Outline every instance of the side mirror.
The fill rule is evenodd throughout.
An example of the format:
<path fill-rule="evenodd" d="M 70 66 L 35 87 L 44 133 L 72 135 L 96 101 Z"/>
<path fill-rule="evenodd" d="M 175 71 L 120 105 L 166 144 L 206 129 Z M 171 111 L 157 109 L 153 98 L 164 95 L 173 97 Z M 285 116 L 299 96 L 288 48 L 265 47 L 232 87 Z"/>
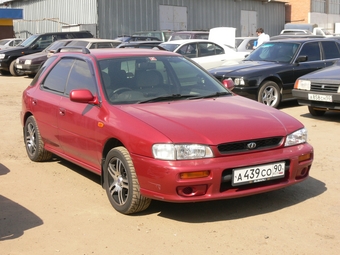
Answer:
<path fill-rule="evenodd" d="M 32 50 L 33 48 L 33 50 L 38 48 L 38 44 L 36 43 L 32 45 L 31 48 Z"/>
<path fill-rule="evenodd" d="M 226 79 L 225 78 L 222 82 L 222 83 L 227 89 L 232 90 L 233 90 L 233 89 L 235 86 L 233 80 L 230 78 Z"/>
<path fill-rule="evenodd" d="M 70 93 L 69 97 L 71 101 L 81 103 L 93 104 L 98 105 L 99 103 L 98 98 L 91 93 L 88 89 L 81 89 L 77 90 L 72 90 Z"/>
<path fill-rule="evenodd" d="M 308 61 L 308 56 L 305 55 L 301 55 L 303 56 L 300 56 L 296 59 L 295 63 L 305 62 Z"/>

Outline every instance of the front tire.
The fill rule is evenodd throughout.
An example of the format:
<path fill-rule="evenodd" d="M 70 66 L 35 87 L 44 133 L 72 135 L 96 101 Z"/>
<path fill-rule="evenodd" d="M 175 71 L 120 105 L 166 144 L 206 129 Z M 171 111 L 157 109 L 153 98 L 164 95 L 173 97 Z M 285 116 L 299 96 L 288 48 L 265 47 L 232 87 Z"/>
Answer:
<path fill-rule="evenodd" d="M 38 127 L 35 118 L 31 115 L 26 121 L 24 128 L 24 139 L 26 150 L 28 156 L 32 161 L 37 162 L 46 161 L 52 158 L 52 153 L 49 152 L 44 149 L 44 144 Z"/>
<path fill-rule="evenodd" d="M 309 113 L 313 116 L 323 116 L 325 113 L 325 111 L 321 110 L 317 110 L 314 108 L 310 106 L 308 106 Z"/>
<path fill-rule="evenodd" d="M 268 81 L 264 83 L 263 84 L 260 88 L 258 95 L 258 102 L 259 102 L 272 107 L 275 108 L 277 108 L 280 103 L 281 99 L 281 95 L 279 86 L 274 82 L 272 81 Z"/>
<path fill-rule="evenodd" d="M 23 76 L 24 74 L 24 72 L 23 71 L 16 68 L 15 65 L 15 61 L 16 60 L 12 61 L 10 65 L 9 70 L 12 76 Z"/>
<path fill-rule="evenodd" d="M 110 202 L 115 209 L 119 212 L 125 214 L 130 214 L 142 211 L 148 208 L 151 202 L 151 199 L 145 197 L 140 194 L 140 188 L 136 173 L 133 165 L 132 160 L 126 148 L 122 147 L 116 147 L 118 148 L 111 149 L 107 155 L 106 158 L 103 171 L 104 171 L 104 188 L 105 188 Z"/>

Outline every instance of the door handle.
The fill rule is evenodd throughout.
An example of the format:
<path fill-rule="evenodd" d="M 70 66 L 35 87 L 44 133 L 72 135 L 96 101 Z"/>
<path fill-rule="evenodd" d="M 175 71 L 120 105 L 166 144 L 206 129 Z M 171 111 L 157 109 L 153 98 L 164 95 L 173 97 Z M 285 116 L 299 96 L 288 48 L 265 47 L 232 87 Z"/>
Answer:
<path fill-rule="evenodd" d="M 66 115 L 65 114 L 65 109 L 59 108 L 59 114 L 62 116 Z"/>

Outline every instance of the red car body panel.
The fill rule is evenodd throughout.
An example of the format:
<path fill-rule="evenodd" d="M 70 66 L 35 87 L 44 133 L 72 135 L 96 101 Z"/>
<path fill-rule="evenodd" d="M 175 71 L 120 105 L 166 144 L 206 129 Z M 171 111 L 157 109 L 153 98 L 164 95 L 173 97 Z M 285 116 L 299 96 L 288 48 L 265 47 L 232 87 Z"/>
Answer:
<path fill-rule="evenodd" d="M 110 105 L 103 96 L 101 103 L 92 105 L 83 103 L 71 102 L 69 98 L 45 92 L 38 85 L 27 87 L 23 94 L 23 100 L 21 118 L 23 126 L 28 113 L 35 116 L 47 150 L 75 163 L 98 174 L 102 173 L 103 148 L 110 139 L 118 139 L 129 152 L 132 159 L 139 182 L 141 194 L 154 199 L 176 202 L 189 202 L 238 197 L 274 190 L 294 184 L 307 178 L 313 157 L 299 163 L 299 156 L 309 154 L 313 155 L 312 145 L 305 143 L 284 148 L 284 140 L 278 148 L 268 150 L 235 154 L 221 154 L 217 148 L 218 144 L 246 140 L 251 140 L 266 137 L 285 137 L 289 134 L 304 127 L 299 121 L 282 112 L 251 100 L 236 95 L 224 97 L 190 100 L 171 101 L 155 103 L 116 105 Z M 236 168 L 266 164 L 285 160 L 287 167 L 285 178 L 278 179 L 269 184 L 261 182 L 250 187 L 246 186 L 229 187 L 225 189 L 221 188 L 222 176 Z M 187 143 L 206 144 L 210 146 L 214 154 L 213 158 L 171 161 L 155 159 L 152 153 L 152 145 L 157 143 Z M 178 195 L 177 187 L 205 185 L 206 191 L 205 195 L 187 197 Z M 180 173 L 199 171 L 204 170 L 211 171 L 208 177 L 184 180 L 179 177 Z M 102 83 L 96 70 L 97 83 Z M 133 54 L 133 50 L 128 53 L 116 53 L 122 55 Z M 111 53 L 103 51 L 103 57 Z M 100 87 L 99 95 L 104 94 Z M 162 51 L 161 55 L 168 54 Z"/>

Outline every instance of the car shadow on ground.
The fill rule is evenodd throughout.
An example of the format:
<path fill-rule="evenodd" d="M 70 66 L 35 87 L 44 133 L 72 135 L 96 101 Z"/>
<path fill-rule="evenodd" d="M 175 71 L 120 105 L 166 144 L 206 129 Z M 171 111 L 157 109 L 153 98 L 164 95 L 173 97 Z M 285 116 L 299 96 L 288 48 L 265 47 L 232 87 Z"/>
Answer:
<path fill-rule="evenodd" d="M 299 106 L 301 105 L 299 105 L 297 100 L 288 100 L 290 101 L 281 102 L 278 107 L 278 109 L 291 108 Z"/>
<path fill-rule="evenodd" d="M 305 114 L 301 114 L 300 116 L 306 118 L 318 120 L 325 121 L 329 122 L 340 123 L 340 112 L 327 112 L 322 116 L 313 116 L 308 112 L 308 108 L 306 106 L 306 112 Z"/>
<path fill-rule="evenodd" d="M 149 214 L 158 213 L 158 216 L 184 222 L 193 223 L 198 223 L 231 220 L 240 219 L 273 212 L 298 204 L 324 193 L 327 189 L 324 183 L 314 178 L 310 177 L 308 179 L 301 183 L 283 189 L 256 195 L 246 197 L 231 199 L 205 202 L 191 203 L 169 203 L 158 201 L 152 201 L 150 207 L 142 214 Z"/>
<path fill-rule="evenodd" d="M 280 210 L 303 202 L 307 200 L 320 195 L 327 190 L 326 184 L 310 176 L 305 181 L 282 189 L 256 195 L 238 198 L 222 200 L 202 202 L 192 203 L 174 203 L 152 200 L 150 207 L 146 210 L 142 212 L 130 215 L 131 216 L 136 216 L 152 214 L 158 214 L 158 216 L 179 221 L 191 223 L 198 223 L 220 221 L 239 219 L 268 213 Z M 73 171 L 101 185 L 100 176 L 58 157 L 54 157 L 54 160 Z"/>
<path fill-rule="evenodd" d="M 24 231 L 38 226 L 43 224 L 43 222 L 40 218 L 30 211 L 24 207 L 13 201 L 1 195 L 0 196 L 0 242 L 6 240 L 14 239 L 19 237 L 23 235 Z M 6 167 L 0 163 L 0 175 L 4 175 L 9 173 L 11 171 Z"/>
<path fill-rule="evenodd" d="M 0 242 L 5 240 L 9 240 L 17 238 L 23 235 L 25 230 L 31 229 L 36 227 L 42 225 L 43 223 L 42 219 L 24 207 L 17 203 L 1 195 L 0 196 Z"/>

